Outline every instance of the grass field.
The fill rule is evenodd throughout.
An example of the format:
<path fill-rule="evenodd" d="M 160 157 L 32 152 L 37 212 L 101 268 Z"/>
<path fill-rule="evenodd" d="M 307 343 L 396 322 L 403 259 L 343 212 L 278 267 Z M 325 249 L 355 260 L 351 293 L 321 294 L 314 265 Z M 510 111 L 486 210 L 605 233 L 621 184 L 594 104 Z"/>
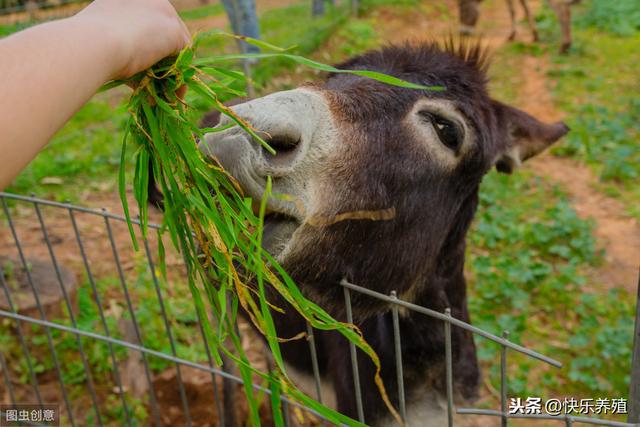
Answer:
<path fill-rule="evenodd" d="M 224 14 L 224 8 L 221 3 L 216 3 L 214 4 L 206 5 L 195 9 L 183 10 L 179 12 L 180 17 L 184 20 L 192 20 L 205 18 L 207 17 L 220 15 Z"/>

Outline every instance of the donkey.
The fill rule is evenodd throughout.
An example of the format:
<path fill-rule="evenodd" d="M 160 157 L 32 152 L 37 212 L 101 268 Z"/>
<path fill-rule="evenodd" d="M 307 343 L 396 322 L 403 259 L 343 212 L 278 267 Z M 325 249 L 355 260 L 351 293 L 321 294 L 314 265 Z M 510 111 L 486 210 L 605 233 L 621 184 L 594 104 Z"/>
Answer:
<path fill-rule="evenodd" d="M 480 15 L 480 3 L 484 0 L 458 0 L 458 4 L 460 24 L 460 30 L 461 35 L 472 35 L 475 31 L 475 27 Z M 527 0 L 519 0 L 524 11 L 529 26 L 532 32 L 534 42 L 538 42 L 539 38 L 534 18 L 531 12 Z M 511 28 L 508 40 L 512 42 L 515 38 L 517 30 L 516 15 L 514 0 L 506 0 L 507 6 L 510 16 Z"/>
<path fill-rule="evenodd" d="M 570 7 L 581 2 L 581 0 L 547 0 L 557 16 L 561 32 L 561 40 L 560 53 L 567 53 L 572 45 L 571 26 L 571 12 Z M 458 0 L 460 27 L 459 31 L 461 35 L 472 35 L 475 31 L 475 27 L 480 15 L 480 3 L 484 0 Z M 527 0 L 519 0 L 524 11 L 534 42 L 539 42 L 539 37 L 535 20 L 531 11 Z M 510 14 L 511 28 L 508 40 L 513 42 L 517 31 L 516 12 L 514 0 L 506 0 L 507 6 Z"/>
<path fill-rule="evenodd" d="M 526 113 L 491 98 L 487 90 L 487 54 L 477 45 L 447 43 L 443 46 L 433 43 L 393 46 L 359 55 L 337 66 L 341 69 L 378 71 L 421 85 L 441 85 L 444 91 L 406 89 L 350 74 L 329 74 L 324 81 L 273 94 L 232 107 L 234 112 L 257 128 L 278 153 L 271 155 L 238 126 L 204 136 L 199 148 L 226 168 L 251 198 L 263 198 L 267 177 L 273 177 L 273 193 L 290 195 L 268 199 L 263 246 L 281 263 L 306 295 L 340 320 L 346 320 L 342 279 L 386 295 L 395 290 L 400 298 L 438 311 L 450 308 L 454 317 L 469 322 L 464 272 L 465 238 L 478 204 L 478 192 L 482 177 L 494 167 L 507 174 L 566 134 L 568 129 L 564 123 L 544 124 Z M 442 400 L 444 385 L 444 338 L 442 322 L 406 311 L 400 315 L 400 324 L 408 425 L 442 426 L 446 423 Z M 334 332 L 314 331 L 325 403 L 356 419 L 357 411 L 349 349 L 346 340 Z M 388 303 L 351 292 L 354 321 L 381 359 L 383 380 L 392 403 L 398 405 L 391 310 Z M 455 327 L 452 339 L 456 397 L 465 400 L 476 398 L 480 375 L 472 334 Z M 357 359 L 366 423 L 378 426 L 394 423 L 374 383 L 374 368 L 368 357 L 359 352 Z M 281 344 L 289 374 L 301 388 L 313 384 L 311 358 L 307 341 L 296 340 Z M 306 331 L 306 322 L 282 301 L 271 295 L 273 303 L 285 311 L 274 315 L 279 337 L 292 337 Z M 363 211 L 373 213 L 366 217 L 348 214 Z M 231 120 L 223 116 L 219 124 L 227 126 Z"/>

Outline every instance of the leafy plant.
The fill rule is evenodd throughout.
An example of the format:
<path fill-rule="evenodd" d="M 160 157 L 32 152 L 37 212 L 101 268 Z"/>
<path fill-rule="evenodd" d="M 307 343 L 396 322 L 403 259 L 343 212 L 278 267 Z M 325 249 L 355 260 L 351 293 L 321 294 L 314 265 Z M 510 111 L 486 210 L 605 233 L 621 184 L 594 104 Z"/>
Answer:
<path fill-rule="evenodd" d="M 575 21 L 577 25 L 584 27 L 594 27 L 621 36 L 628 36 L 640 30 L 640 9 L 636 0 L 618 0 L 614 1 L 606 0 L 590 0 L 586 5 L 584 12 L 578 15 Z"/>
<path fill-rule="evenodd" d="M 640 102 L 636 100 L 630 100 L 623 112 L 617 112 L 605 106 L 587 104 L 579 108 L 575 116 L 569 123 L 572 130 L 562 145 L 554 149 L 554 153 L 561 155 L 581 158 L 588 162 L 601 164 L 601 179 L 605 180 L 631 181 L 640 178 L 640 147 L 637 143 L 637 137 L 640 133 Z"/>

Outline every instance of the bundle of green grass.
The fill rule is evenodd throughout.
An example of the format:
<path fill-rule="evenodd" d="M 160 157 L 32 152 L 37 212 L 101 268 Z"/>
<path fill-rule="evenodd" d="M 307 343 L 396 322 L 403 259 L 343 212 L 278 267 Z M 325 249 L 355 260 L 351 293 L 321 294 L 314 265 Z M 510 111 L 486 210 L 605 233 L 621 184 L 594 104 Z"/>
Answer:
<path fill-rule="evenodd" d="M 281 398 L 283 394 L 316 412 L 337 425 L 360 425 L 356 421 L 322 405 L 297 389 L 286 373 L 271 312 L 275 308 L 267 299 L 267 286 L 278 293 L 315 328 L 339 332 L 369 355 L 378 368 L 376 381 L 390 411 L 400 419 L 387 397 L 379 374 L 380 368 L 378 357 L 355 326 L 337 321 L 317 305 L 305 298 L 291 278 L 261 246 L 262 227 L 267 197 L 271 194 L 269 182 L 257 216 L 252 209 L 253 201 L 246 198 L 232 177 L 217 164 L 200 153 L 195 142 L 206 133 L 221 131 L 217 128 L 200 129 L 192 120 L 191 108 L 178 94 L 183 86 L 213 108 L 230 117 L 233 125 L 240 126 L 268 150 L 274 152 L 254 131 L 250 124 L 242 120 L 220 102 L 218 95 L 232 93 L 243 96 L 231 87 L 246 83 L 244 74 L 228 69 L 229 61 L 251 58 L 283 57 L 323 71 L 352 73 L 376 79 L 390 84 L 419 89 L 425 88 L 392 77 L 368 71 L 352 71 L 340 70 L 283 51 L 260 41 L 243 39 L 275 53 L 222 55 L 196 59 L 195 54 L 200 40 L 221 35 L 199 35 L 191 47 L 186 48 L 175 58 L 167 59 L 130 80 L 136 88 L 129 102 L 130 117 L 123 143 L 119 182 L 121 197 L 134 245 L 138 247 L 131 220 L 126 194 L 127 177 L 125 171 L 130 145 L 134 146 L 135 158 L 134 193 L 140 214 L 143 238 L 147 237 L 148 227 L 147 187 L 150 161 L 155 180 L 163 191 L 165 211 L 162 226 L 158 233 L 160 268 L 166 281 L 166 268 L 161 235 L 168 233 L 174 246 L 184 257 L 188 274 L 188 281 L 194 303 L 200 319 L 209 319 L 209 310 L 215 317 L 211 323 L 203 320 L 203 327 L 212 355 L 218 364 L 222 364 L 221 352 L 236 363 L 244 383 L 244 390 L 249 404 L 251 425 L 260 425 L 259 404 L 252 382 L 254 374 L 268 383 L 273 414 L 276 425 L 283 425 Z M 273 372 L 261 372 L 252 366 L 244 351 L 235 326 L 240 305 L 264 337 L 272 354 L 275 365 Z M 115 82 L 107 87 L 124 83 Z"/>

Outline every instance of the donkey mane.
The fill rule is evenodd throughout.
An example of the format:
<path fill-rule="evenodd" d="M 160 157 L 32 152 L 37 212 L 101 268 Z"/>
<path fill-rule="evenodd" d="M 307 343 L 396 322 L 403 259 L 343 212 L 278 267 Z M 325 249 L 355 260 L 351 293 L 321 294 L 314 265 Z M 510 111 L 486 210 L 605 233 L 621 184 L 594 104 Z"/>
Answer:
<path fill-rule="evenodd" d="M 357 69 L 378 70 L 392 75 L 401 74 L 419 73 L 428 69 L 432 75 L 440 75 L 440 71 L 445 67 L 456 73 L 462 73 L 465 77 L 471 74 L 481 76 L 483 86 L 487 83 L 486 73 L 490 65 L 491 59 L 490 49 L 479 40 L 473 41 L 460 40 L 450 37 L 442 42 L 431 40 L 389 45 L 377 50 L 367 52 L 349 59 L 335 66 L 339 69 Z M 330 78 L 338 74 L 330 73 Z M 435 80 L 430 84 L 438 84 Z"/>

